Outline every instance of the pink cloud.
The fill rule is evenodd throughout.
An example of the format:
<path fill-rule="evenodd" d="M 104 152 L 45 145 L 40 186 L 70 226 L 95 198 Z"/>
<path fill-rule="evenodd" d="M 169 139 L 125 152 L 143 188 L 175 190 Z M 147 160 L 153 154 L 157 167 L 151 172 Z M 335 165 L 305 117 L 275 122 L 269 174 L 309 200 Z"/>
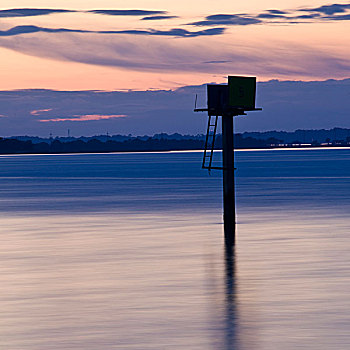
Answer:
<path fill-rule="evenodd" d="M 52 108 L 48 108 L 50 109 L 44 109 L 34 110 L 30 112 L 31 115 L 38 116 L 43 113 L 46 112 L 52 111 Z"/>
<path fill-rule="evenodd" d="M 56 122 L 73 121 L 77 121 L 79 122 L 84 121 L 88 121 L 105 120 L 117 118 L 124 118 L 128 116 L 124 115 L 74 115 L 74 117 L 70 118 L 64 118 L 44 119 L 39 121 L 42 122 Z"/>

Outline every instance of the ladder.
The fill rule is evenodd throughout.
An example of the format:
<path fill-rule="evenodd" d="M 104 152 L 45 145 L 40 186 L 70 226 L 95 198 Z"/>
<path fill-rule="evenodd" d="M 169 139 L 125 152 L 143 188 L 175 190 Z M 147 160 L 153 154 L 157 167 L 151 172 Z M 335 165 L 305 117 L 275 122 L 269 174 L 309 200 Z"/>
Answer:
<path fill-rule="evenodd" d="M 203 156 L 202 167 L 204 169 L 208 169 L 209 173 L 212 169 L 217 169 L 221 171 L 222 167 L 214 167 L 212 166 L 214 150 L 216 133 L 218 120 L 218 116 L 213 116 L 209 115 L 208 119 L 207 132 L 206 136 L 204 152 Z M 214 121 L 211 121 L 213 117 Z"/>

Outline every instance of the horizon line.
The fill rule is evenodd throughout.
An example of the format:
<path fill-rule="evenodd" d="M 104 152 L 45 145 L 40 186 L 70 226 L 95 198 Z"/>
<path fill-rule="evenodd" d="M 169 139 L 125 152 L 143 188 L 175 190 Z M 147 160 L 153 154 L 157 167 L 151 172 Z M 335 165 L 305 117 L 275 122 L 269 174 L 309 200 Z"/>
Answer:
<path fill-rule="evenodd" d="M 205 82 L 205 83 L 194 85 L 183 85 L 179 87 L 171 89 L 151 88 L 143 90 L 137 89 L 120 89 L 114 90 L 108 89 L 104 90 L 98 89 L 74 90 L 44 88 L 44 87 L 23 88 L 7 89 L 3 89 L 5 90 L 0 89 L 0 93 L 3 92 L 10 92 L 33 91 L 41 91 L 64 92 L 97 92 L 95 93 L 104 92 L 144 92 L 151 91 L 149 92 L 164 91 L 175 91 L 179 90 L 183 88 L 192 87 L 200 87 L 204 86 L 208 84 L 216 84 L 221 85 L 225 83 Z M 342 82 L 348 80 L 350 81 L 350 77 L 338 79 L 334 78 L 329 78 L 322 80 L 283 80 L 276 78 L 272 78 L 268 80 L 263 80 L 257 81 L 257 84 L 266 83 L 280 82 L 282 83 L 286 82 L 293 83 L 299 83 L 297 82 L 305 83 L 332 82 L 336 81 L 337 82 Z"/>
<path fill-rule="evenodd" d="M 115 136 L 127 137 L 131 138 L 146 137 L 153 137 L 159 135 L 165 135 L 170 136 L 174 135 L 187 136 L 205 136 L 205 134 L 197 133 L 199 134 L 182 134 L 178 132 L 171 133 L 163 132 L 156 132 L 152 135 L 146 134 L 142 135 L 124 134 L 97 134 L 90 136 L 83 136 L 85 135 L 77 136 L 47 136 L 42 136 L 22 135 L 4 136 L 0 136 L 0 138 L 10 138 L 23 137 L 45 139 L 58 139 L 63 138 L 61 139 L 77 138 L 75 139 L 82 138 L 105 137 L 111 138 Z M 336 129 L 345 130 L 350 131 L 350 128 L 334 126 L 333 128 L 325 129 L 326 128 L 314 129 L 295 129 L 291 131 L 283 130 L 279 130 L 253 131 L 235 132 L 235 135 L 241 134 L 252 133 L 260 133 L 260 134 L 276 132 L 277 133 L 294 133 L 298 131 L 313 131 L 311 132 L 320 131 L 332 131 Z M 220 133 L 216 135 L 221 135 Z"/>

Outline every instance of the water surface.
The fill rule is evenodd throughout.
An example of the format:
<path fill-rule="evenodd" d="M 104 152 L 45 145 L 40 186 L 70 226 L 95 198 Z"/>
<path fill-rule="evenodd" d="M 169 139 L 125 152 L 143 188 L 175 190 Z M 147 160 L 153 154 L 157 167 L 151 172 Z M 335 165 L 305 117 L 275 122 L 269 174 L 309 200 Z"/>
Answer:
<path fill-rule="evenodd" d="M 328 149 L 322 150 L 237 151 L 237 247 L 231 252 L 224 251 L 222 234 L 221 185 L 220 171 L 209 174 L 200 168 L 201 154 L 196 152 L 69 155 L 0 156 L 0 217 L 2 246 L 0 252 L 0 348 L 13 350 L 82 349 L 239 349 L 345 349 L 350 347 L 350 301 L 348 295 L 350 288 L 349 218 L 350 206 L 350 150 Z"/>

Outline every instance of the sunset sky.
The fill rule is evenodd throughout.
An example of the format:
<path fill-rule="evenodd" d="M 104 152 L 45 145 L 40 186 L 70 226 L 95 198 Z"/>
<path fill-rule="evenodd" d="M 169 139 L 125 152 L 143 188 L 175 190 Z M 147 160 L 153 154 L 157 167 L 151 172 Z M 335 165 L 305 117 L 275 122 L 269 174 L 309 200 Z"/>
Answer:
<path fill-rule="evenodd" d="M 334 4 L 320 0 L 295 0 L 291 1 L 261 0 L 232 1 L 222 0 L 189 1 L 179 0 L 146 1 L 78 0 L 43 1 L 38 0 L 2 0 L 0 11 L 0 47 L 1 53 L 0 90 L 39 88 L 62 90 L 84 90 L 173 89 L 181 86 L 201 84 L 208 82 L 225 82 L 228 74 L 253 75 L 263 82 L 271 79 L 290 80 L 324 80 L 330 78 L 342 79 L 350 77 L 350 2 L 341 2 Z"/>
<path fill-rule="evenodd" d="M 2 0 L 0 10 L 0 136 L 27 135 L 66 135 L 69 129 L 72 136 L 104 134 L 117 134 L 150 135 L 161 132 L 201 133 L 205 131 L 206 115 L 193 114 L 194 98 L 197 93 L 200 106 L 206 107 L 206 83 L 227 83 L 227 75 L 242 75 L 257 76 L 258 83 L 257 105 L 264 108 L 262 113 L 250 113 L 249 118 L 237 118 L 236 131 L 246 131 L 280 129 L 349 127 L 350 61 L 350 2 L 331 3 L 320 0 L 267 1 L 255 0 L 238 1 L 218 0 L 193 1 L 145 0 L 116 1 L 112 0 Z"/>

